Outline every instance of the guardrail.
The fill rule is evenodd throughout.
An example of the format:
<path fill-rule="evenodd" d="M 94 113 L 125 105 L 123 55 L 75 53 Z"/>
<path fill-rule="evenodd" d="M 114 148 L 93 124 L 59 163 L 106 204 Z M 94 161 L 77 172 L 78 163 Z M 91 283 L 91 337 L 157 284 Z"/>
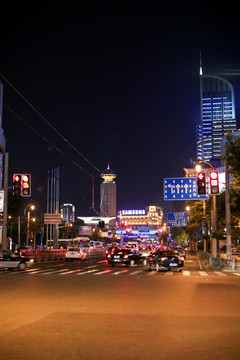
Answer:
<path fill-rule="evenodd" d="M 64 260 L 65 258 L 65 254 L 67 251 L 67 249 L 57 249 L 45 250 L 47 249 L 41 250 L 33 250 L 25 249 L 20 251 L 20 255 L 22 256 L 26 256 L 35 260 L 35 262 L 47 261 L 58 260 Z M 90 257 L 100 255 L 104 255 L 105 253 L 105 249 L 103 248 L 86 248 L 82 247 L 81 249 L 85 250 L 87 254 L 87 257 Z"/>
<path fill-rule="evenodd" d="M 219 269 L 227 268 L 227 262 L 223 257 L 214 257 L 209 254 L 210 253 L 204 252 L 202 254 L 203 258 L 207 260 L 210 266 L 214 268 L 221 268 Z M 232 257 L 231 260 L 230 265 L 227 269 L 236 270 L 239 268 L 239 263 L 236 258 Z"/>

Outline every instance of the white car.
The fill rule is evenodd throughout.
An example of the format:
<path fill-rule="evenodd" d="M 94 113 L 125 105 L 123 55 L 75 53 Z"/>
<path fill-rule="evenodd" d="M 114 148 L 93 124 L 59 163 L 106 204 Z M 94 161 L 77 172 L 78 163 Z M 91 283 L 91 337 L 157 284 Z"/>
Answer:
<path fill-rule="evenodd" d="M 74 248 L 70 248 L 72 249 L 68 249 L 68 250 L 65 254 L 65 259 L 66 261 L 71 260 L 77 259 L 82 261 L 87 259 L 87 255 L 85 251 L 82 249 Z"/>
<path fill-rule="evenodd" d="M 34 259 L 29 258 L 20 256 L 12 255 L 8 254 L 10 255 L 2 255 L 4 256 L 0 258 L 0 269 L 9 269 L 11 270 L 15 268 L 21 270 L 25 270 L 25 268 L 27 268 L 31 267 L 34 263 Z"/>

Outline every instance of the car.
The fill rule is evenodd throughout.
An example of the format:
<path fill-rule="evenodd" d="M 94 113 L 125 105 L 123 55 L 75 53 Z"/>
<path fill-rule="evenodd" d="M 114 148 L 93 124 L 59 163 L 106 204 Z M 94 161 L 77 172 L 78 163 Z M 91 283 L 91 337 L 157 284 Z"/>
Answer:
<path fill-rule="evenodd" d="M 157 251 L 156 253 L 152 253 L 148 258 L 148 264 L 147 262 L 148 270 L 150 271 L 154 269 L 154 267 L 157 272 L 160 270 L 165 270 L 169 271 L 173 269 L 178 269 L 176 270 L 181 271 L 183 266 L 184 266 L 184 258 L 180 256 L 179 255 L 176 251 L 170 250 L 166 250 L 168 251 Z"/>
<path fill-rule="evenodd" d="M 83 249 L 75 248 L 69 248 L 65 254 L 65 259 L 66 261 L 71 260 L 77 259 L 82 261 L 87 259 L 87 255 L 85 251 Z"/>
<path fill-rule="evenodd" d="M 11 270 L 15 268 L 21 270 L 21 271 L 26 269 L 24 268 L 30 268 L 34 263 L 34 259 L 28 258 L 30 257 L 19 256 L 11 254 L 4 254 L 0 259 L 0 269 L 11 269 Z"/>
<path fill-rule="evenodd" d="M 177 248 L 176 250 L 179 256 L 184 258 L 185 260 L 186 256 L 186 251 L 180 248 Z"/>
<path fill-rule="evenodd" d="M 135 249 L 131 249 L 128 248 L 115 251 L 111 254 L 108 255 L 108 262 L 113 268 L 116 265 L 120 264 L 133 267 L 136 264 L 138 264 L 142 262 L 142 257 L 140 252 Z"/>

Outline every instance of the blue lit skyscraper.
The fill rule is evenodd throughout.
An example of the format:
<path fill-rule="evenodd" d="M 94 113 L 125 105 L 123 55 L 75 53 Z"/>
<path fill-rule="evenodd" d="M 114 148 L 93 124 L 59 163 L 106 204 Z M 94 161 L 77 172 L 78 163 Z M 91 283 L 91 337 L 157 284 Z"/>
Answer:
<path fill-rule="evenodd" d="M 197 126 L 197 157 L 198 161 L 203 160 L 208 161 L 212 158 L 220 158 L 221 154 L 221 142 L 225 134 L 230 131 L 236 131 L 237 127 L 235 112 L 234 90 L 232 84 L 227 80 L 217 75 L 203 74 L 202 72 L 202 68 L 200 65 L 200 96 L 201 118 L 201 124 Z"/>

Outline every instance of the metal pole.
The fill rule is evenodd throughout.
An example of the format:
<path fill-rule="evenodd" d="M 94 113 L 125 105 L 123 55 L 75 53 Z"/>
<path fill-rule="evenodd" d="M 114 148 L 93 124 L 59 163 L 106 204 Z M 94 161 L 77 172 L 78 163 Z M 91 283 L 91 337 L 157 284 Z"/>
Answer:
<path fill-rule="evenodd" d="M 229 171 L 227 159 L 227 152 L 226 155 L 224 162 L 225 172 L 225 207 L 226 227 L 226 239 L 227 259 L 227 267 L 230 267 L 231 259 L 231 218 L 230 201 L 229 182 Z"/>
<path fill-rule="evenodd" d="M 20 231 L 21 227 L 20 220 L 20 216 L 18 216 L 18 247 L 22 246 L 21 245 L 20 243 L 20 239 L 21 229 Z"/>
<path fill-rule="evenodd" d="M 4 194 L 3 219 L 3 223 L 2 242 L 2 248 L 3 250 L 7 250 L 7 222 L 8 214 L 7 210 L 8 202 L 8 164 L 9 160 L 8 153 L 5 153 L 4 158 Z"/>
<path fill-rule="evenodd" d="M 29 244 L 29 230 L 30 216 L 30 211 L 28 211 L 27 216 L 27 227 L 26 242 L 26 246 L 30 245 Z"/>

